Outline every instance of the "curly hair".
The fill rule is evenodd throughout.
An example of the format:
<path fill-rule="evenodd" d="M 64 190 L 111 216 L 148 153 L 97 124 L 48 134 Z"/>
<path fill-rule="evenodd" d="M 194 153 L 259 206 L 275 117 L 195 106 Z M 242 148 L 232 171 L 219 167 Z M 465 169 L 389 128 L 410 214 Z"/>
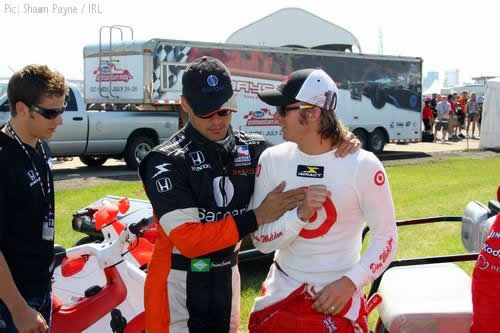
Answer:
<path fill-rule="evenodd" d="M 36 105 L 40 103 L 43 97 L 64 96 L 68 94 L 68 88 L 64 76 L 60 73 L 50 69 L 45 65 L 27 65 L 22 69 L 13 74 L 9 81 L 7 91 L 10 107 L 12 117 L 16 116 L 16 106 L 17 102 L 22 102 L 28 106 Z"/>

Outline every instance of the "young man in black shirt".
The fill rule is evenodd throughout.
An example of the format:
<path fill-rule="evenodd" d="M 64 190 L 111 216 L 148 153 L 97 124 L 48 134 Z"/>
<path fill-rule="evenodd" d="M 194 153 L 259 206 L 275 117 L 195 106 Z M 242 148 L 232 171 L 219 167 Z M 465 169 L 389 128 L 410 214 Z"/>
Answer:
<path fill-rule="evenodd" d="M 0 323 L 0 327 L 9 332 L 47 332 L 50 326 L 51 306 L 51 268 L 54 251 L 54 191 L 50 157 L 47 146 L 41 140 L 49 139 L 61 123 L 68 89 L 63 76 L 43 65 L 29 65 L 14 74 L 9 81 L 7 90 L 11 113 L 10 121 L 0 129 Z"/>

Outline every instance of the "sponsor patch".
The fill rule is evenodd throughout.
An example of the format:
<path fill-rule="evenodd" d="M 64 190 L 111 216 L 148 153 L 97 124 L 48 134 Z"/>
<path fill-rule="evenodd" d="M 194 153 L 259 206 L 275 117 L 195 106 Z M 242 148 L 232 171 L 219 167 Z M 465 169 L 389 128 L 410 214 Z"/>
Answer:
<path fill-rule="evenodd" d="M 170 171 L 170 169 L 168 169 L 168 166 L 172 164 L 170 163 L 164 163 L 156 166 L 155 167 L 158 171 L 151 177 L 154 178 L 163 173 Z"/>
<path fill-rule="evenodd" d="M 30 170 L 27 172 L 28 178 L 29 176 L 30 182 L 31 182 L 35 181 L 37 177 L 36 178 L 36 174 L 34 170 Z"/>
<path fill-rule="evenodd" d="M 236 156 L 234 160 L 235 164 L 240 164 L 248 162 L 251 162 L 251 158 L 248 146 L 246 145 L 237 145 L 236 148 L 237 158 Z"/>
<path fill-rule="evenodd" d="M 231 181 L 229 177 L 223 177 L 219 176 L 215 178 L 214 177 L 213 182 L 214 197 L 218 207 L 227 207 L 231 202 L 234 195 L 234 186 Z"/>
<path fill-rule="evenodd" d="M 324 167 L 322 166 L 314 166 L 298 165 L 297 170 L 297 176 L 300 177 L 319 178 L 323 178 L 324 176 Z"/>
<path fill-rule="evenodd" d="M 332 317 L 329 316 L 324 319 L 323 318 L 323 323 L 324 327 L 328 329 L 328 333 L 333 333 L 337 332 L 337 327 Z"/>
<path fill-rule="evenodd" d="M 385 183 L 385 176 L 383 172 L 381 171 L 379 171 L 375 173 L 374 177 L 374 181 L 376 185 L 381 186 Z"/>
<path fill-rule="evenodd" d="M 209 258 L 203 258 L 201 259 L 191 259 L 191 271 L 194 272 L 209 272 L 210 270 L 211 265 L 210 260 Z"/>
<path fill-rule="evenodd" d="M 482 254 L 479 254 L 476 264 L 476 265 L 479 269 L 484 270 L 488 268 L 489 264 L 489 263 L 484 257 Z"/>
<path fill-rule="evenodd" d="M 199 166 L 205 162 L 205 158 L 203 153 L 201 151 L 198 151 L 194 152 L 189 154 L 189 155 L 192 160 L 194 166 Z"/>
<path fill-rule="evenodd" d="M 165 178 L 158 179 L 156 182 L 157 191 L 160 193 L 163 193 L 171 190 L 172 189 L 172 185 L 171 180 L 167 177 L 163 177 Z"/>
<path fill-rule="evenodd" d="M 233 175 L 248 175 L 255 174 L 256 172 L 256 168 L 248 167 L 247 168 L 243 168 L 233 169 L 232 172 Z"/>
<path fill-rule="evenodd" d="M 196 151 L 196 152 L 189 153 L 193 166 L 191 166 L 191 169 L 196 172 L 211 168 L 211 164 L 205 163 L 205 158 L 204 154 L 200 151 Z"/>

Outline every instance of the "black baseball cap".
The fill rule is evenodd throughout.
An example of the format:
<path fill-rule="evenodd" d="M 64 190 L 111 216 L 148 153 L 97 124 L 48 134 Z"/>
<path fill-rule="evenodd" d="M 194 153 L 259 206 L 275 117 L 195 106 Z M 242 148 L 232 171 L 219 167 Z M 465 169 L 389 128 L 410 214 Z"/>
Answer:
<path fill-rule="evenodd" d="M 327 73 L 320 69 L 303 69 L 292 72 L 289 76 L 287 80 L 275 89 L 266 90 L 258 93 L 258 97 L 267 104 L 274 106 L 283 106 L 295 103 L 301 101 L 309 104 L 318 106 L 327 110 L 334 111 L 337 105 L 337 98 L 338 90 L 336 85 L 332 78 Z"/>
<path fill-rule="evenodd" d="M 184 73 L 182 79 L 182 94 L 187 100 L 194 113 L 198 116 L 205 117 L 221 109 L 237 112 L 237 105 L 231 83 L 231 76 L 229 70 L 220 60 L 209 56 L 205 56 L 195 60 L 189 64 Z"/>

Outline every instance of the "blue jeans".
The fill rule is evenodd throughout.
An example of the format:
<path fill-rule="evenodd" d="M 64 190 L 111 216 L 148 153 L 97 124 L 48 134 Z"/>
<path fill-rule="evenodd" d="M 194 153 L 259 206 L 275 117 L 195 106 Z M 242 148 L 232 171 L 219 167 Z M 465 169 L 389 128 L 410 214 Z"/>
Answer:
<path fill-rule="evenodd" d="M 52 316 L 52 303 L 51 292 L 43 297 L 30 297 L 26 298 L 26 302 L 34 309 L 39 312 L 44 318 L 49 327 L 49 330 L 46 332 L 50 332 L 51 314 Z M 8 309 L 0 299 L 0 333 L 19 333 L 13 322 L 12 317 Z"/>

